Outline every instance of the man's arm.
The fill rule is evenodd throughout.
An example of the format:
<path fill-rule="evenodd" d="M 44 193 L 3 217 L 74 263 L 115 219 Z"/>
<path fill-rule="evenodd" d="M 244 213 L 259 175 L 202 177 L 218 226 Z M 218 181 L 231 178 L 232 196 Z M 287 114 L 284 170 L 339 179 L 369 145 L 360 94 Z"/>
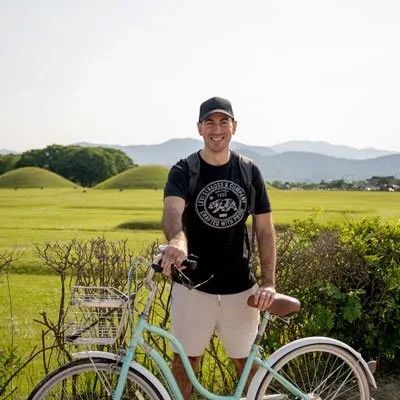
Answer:
<path fill-rule="evenodd" d="M 274 300 L 276 291 L 275 290 L 275 277 L 276 255 L 276 242 L 275 231 L 272 220 L 272 215 L 271 212 L 255 215 L 253 222 L 255 225 L 255 230 L 257 238 L 258 247 L 260 262 L 262 282 L 261 286 L 255 294 L 255 304 L 257 304 L 259 309 L 264 310 L 270 306 Z"/>
<path fill-rule="evenodd" d="M 176 196 L 167 196 L 164 200 L 164 206 L 162 224 L 164 233 L 168 242 L 168 245 L 164 252 L 161 265 L 166 276 L 170 275 L 171 271 L 171 266 L 174 262 L 178 268 L 187 257 L 188 252 L 187 245 L 187 240 L 183 231 L 182 218 L 185 207 L 185 201 L 183 198 Z"/>

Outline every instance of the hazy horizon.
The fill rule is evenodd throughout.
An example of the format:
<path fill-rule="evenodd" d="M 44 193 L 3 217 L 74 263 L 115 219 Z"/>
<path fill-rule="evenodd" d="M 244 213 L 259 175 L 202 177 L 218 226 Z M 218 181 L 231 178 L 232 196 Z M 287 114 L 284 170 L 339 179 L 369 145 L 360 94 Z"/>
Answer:
<path fill-rule="evenodd" d="M 158 144 L 173 138 L 199 138 L 196 128 L 199 104 L 214 95 L 230 98 L 238 123 L 238 130 L 234 140 L 249 145 L 270 146 L 293 140 L 320 141 L 362 149 L 369 148 L 400 152 L 400 2 L 393 0 L 339 0 L 331 3 L 314 0 L 294 1 L 231 0 L 192 2 L 151 0 L 144 2 L 122 0 L 87 2 L 60 0 L 1 0 L 0 5 L 0 62 L 0 148 L 19 152 L 56 143 L 65 145 L 80 142 L 127 145 Z"/>
<path fill-rule="evenodd" d="M 170 140 L 179 139 L 194 139 L 199 140 L 201 143 L 202 141 L 201 137 L 183 137 L 179 138 L 169 138 L 161 142 L 155 143 L 133 143 L 124 145 L 119 143 L 108 143 L 88 142 L 84 140 L 72 143 L 67 143 L 63 145 L 88 144 L 92 145 L 119 146 L 127 147 L 132 146 L 143 146 L 160 145 Z M 334 144 L 324 141 L 308 141 L 309 142 L 315 144 L 319 143 L 348 148 L 359 150 L 373 150 L 386 151 L 395 153 L 399 153 L 398 151 L 381 148 L 371 147 L 359 147 L 351 146 L 340 144 Z M 241 141 L 234 138 L 232 141 L 240 144 L 252 146 L 271 147 L 278 146 L 283 144 L 301 142 L 308 142 L 305 140 L 291 140 L 283 142 L 277 143 L 272 144 L 267 146 L 256 144 L 258 143 L 247 144 Z M 43 148 L 49 145 L 59 144 L 61 143 L 48 143 L 42 147 L 38 147 L 22 150 L 18 150 L 6 148 L 0 148 L 0 151 L 9 151 L 19 153 L 30 150 Z"/>

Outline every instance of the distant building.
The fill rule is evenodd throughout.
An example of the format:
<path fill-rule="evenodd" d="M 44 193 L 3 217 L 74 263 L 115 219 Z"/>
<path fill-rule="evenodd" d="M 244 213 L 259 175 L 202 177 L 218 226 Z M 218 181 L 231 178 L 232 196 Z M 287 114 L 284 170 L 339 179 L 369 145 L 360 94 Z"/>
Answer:
<path fill-rule="evenodd" d="M 393 176 L 373 176 L 372 178 L 368 179 L 367 178 L 366 190 L 377 191 L 396 191 L 400 190 L 400 180 L 397 179 Z"/>

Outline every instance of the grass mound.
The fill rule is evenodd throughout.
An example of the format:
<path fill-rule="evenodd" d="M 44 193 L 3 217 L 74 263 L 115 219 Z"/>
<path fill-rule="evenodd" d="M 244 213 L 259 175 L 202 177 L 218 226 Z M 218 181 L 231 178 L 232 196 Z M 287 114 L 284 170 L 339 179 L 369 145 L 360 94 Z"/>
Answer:
<path fill-rule="evenodd" d="M 95 189 L 159 189 L 163 188 L 167 178 L 168 170 L 166 167 L 158 165 L 148 165 L 129 169 L 95 186 Z"/>
<path fill-rule="evenodd" d="M 0 188 L 71 188 L 78 185 L 53 172 L 37 167 L 25 167 L 6 172 L 0 176 Z"/>

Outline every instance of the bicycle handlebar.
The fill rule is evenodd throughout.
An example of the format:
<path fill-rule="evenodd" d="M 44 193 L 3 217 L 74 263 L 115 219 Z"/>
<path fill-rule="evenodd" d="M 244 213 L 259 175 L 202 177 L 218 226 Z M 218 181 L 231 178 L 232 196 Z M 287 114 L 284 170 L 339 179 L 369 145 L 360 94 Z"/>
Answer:
<path fill-rule="evenodd" d="M 197 267 L 197 256 L 190 254 L 186 260 L 185 259 L 181 265 L 185 267 L 190 270 L 195 270 Z M 159 273 L 163 271 L 163 270 L 161 266 L 161 260 L 157 263 L 152 263 L 151 266 L 152 267 L 154 271 Z"/>

